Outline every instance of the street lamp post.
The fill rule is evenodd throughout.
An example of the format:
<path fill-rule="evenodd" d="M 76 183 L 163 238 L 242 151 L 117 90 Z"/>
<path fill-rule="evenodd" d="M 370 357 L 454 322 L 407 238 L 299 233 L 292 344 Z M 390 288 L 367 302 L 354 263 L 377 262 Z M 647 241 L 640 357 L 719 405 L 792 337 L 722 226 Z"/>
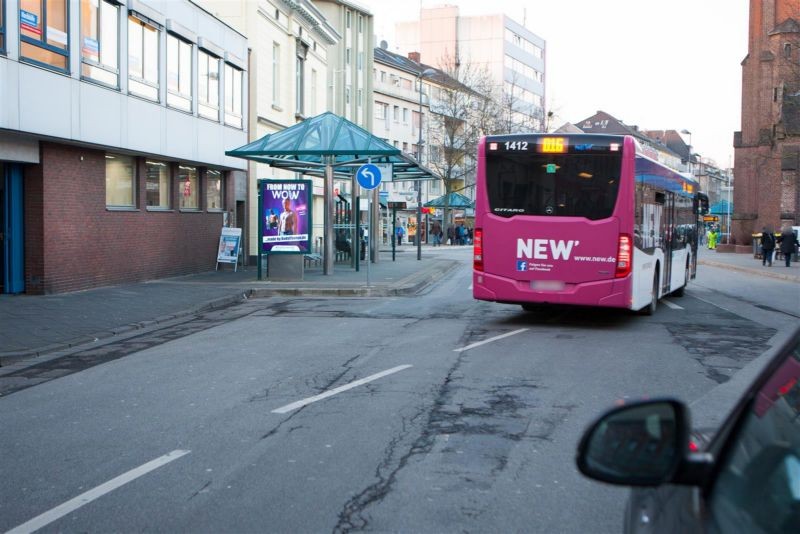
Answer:
<path fill-rule="evenodd" d="M 419 126 L 417 150 L 417 160 L 420 165 L 422 164 L 423 143 L 423 136 L 422 132 L 423 124 L 423 114 L 422 103 L 423 91 L 422 82 L 425 77 L 436 73 L 435 69 L 427 68 L 420 72 L 418 76 L 419 90 Z M 417 255 L 417 260 L 421 260 L 422 214 L 422 182 L 418 179 L 416 183 L 417 193 L 417 224 L 416 233 Z"/>

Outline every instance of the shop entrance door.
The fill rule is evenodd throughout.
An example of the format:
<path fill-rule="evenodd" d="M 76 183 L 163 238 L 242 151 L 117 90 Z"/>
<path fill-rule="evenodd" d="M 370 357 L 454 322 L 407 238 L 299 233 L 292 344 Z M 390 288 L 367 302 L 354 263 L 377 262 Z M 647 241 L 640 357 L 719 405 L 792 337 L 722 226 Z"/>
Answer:
<path fill-rule="evenodd" d="M 21 293 L 25 291 L 24 276 L 23 179 L 22 166 L 18 164 L 0 163 L 0 249 L 0 273 L 2 273 L 0 292 L 5 293 Z"/>

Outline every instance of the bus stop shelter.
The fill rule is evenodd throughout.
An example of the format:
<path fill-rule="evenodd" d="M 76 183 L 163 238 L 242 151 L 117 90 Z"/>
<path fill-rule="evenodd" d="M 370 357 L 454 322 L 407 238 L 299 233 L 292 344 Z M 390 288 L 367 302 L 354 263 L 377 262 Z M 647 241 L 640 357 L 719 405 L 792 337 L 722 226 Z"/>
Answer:
<path fill-rule="evenodd" d="M 443 230 L 446 230 L 445 226 L 450 222 L 445 220 L 448 210 L 464 210 L 466 215 L 466 209 L 470 208 L 474 208 L 474 202 L 467 197 L 457 192 L 452 192 L 450 193 L 431 200 L 425 204 L 425 207 L 430 207 L 444 210 L 444 215 L 442 219 L 442 224 Z"/>
<path fill-rule="evenodd" d="M 267 164 L 274 168 L 287 170 L 314 177 L 324 178 L 324 219 L 323 274 L 328 275 L 333 274 L 334 256 L 334 177 L 349 179 L 352 184 L 353 198 L 359 194 L 358 184 L 354 178 L 355 172 L 363 163 L 391 163 L 393 180 L 420 180 L 434 178 L 434 173 L 421 165 L 412 157 L 341 116 L 326 112 L 278 132 L 270 134 L 241 147 L 226 151 L 226 155 Z M 370 246 L 375 246 L 378 240 L 372 239 Z M 259 255 L 263 245 L 259 242 Z"/>

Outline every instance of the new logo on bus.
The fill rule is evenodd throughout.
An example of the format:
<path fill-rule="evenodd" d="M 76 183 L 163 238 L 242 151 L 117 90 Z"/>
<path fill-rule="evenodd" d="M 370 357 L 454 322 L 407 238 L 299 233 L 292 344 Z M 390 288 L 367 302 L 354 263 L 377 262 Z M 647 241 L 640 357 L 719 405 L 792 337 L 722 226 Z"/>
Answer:
<path fill-rule="evenodd" d="M 517 245 L 517 258 L 521 257 L 540 260 L 555 259 L 569 260 L 573 247 L 577 247 L 580 242 L 576 240 L 568 240 L 526 239 L 518 238 Z"/>

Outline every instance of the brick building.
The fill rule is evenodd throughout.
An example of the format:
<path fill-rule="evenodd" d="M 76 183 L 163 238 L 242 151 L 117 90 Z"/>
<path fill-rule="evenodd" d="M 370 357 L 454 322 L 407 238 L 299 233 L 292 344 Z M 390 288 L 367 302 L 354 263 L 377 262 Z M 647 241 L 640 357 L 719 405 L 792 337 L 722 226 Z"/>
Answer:
<path fill-rule="evenodd" d="M 0 1 L 0 293 L 56 293 L 214 269 L 221 227 L 225 220 L 245 224 L 246 162 L 225 156 L 225 150 L 247 143 L 247 38 L 188 0 L 156 0 L 48 2 Z"/>
<path fill-rule="evenodd" d="M 734 192 L 733 232 L 736 244 L 749 251 L 752 233 L 759 232 L 764 225 L 776 228 L 788 223 L 794 225 L 800 224 L 800 187 L 797 180 L 800 175 L 800 0 L 750 0 L 750 11 L 748 53 L 743 62 L 741 131 L 734 133 L 736 186 Z"/>

